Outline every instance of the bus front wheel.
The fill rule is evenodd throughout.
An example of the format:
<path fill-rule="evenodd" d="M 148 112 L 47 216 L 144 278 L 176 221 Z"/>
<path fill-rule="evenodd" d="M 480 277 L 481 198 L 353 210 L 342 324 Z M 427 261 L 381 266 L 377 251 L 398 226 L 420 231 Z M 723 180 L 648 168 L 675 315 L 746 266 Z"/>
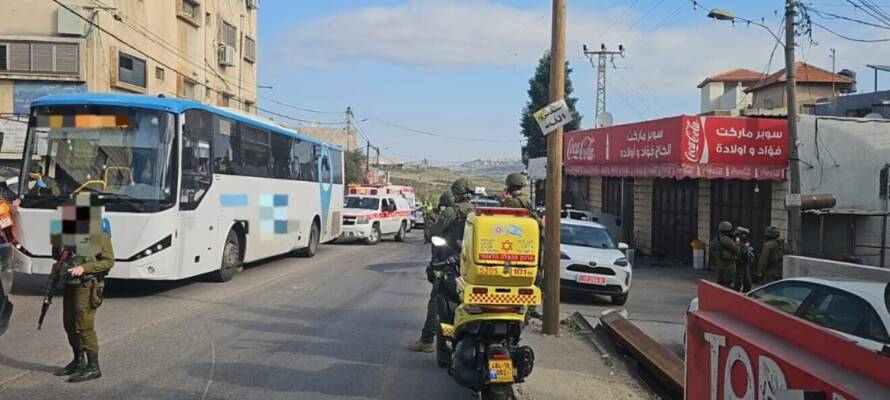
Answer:
<path fill-rule="evenodd" d="M 226 282 L 231 280 L 241 267 L 241 252 L 240 248 L 241 244 L 237 235 L 234 231 L 230 231 L 227 237 L 223 250 L 223 255 L 221 265 L 219 269 L 213 273 L 213 279 L 218 282 Z"/>

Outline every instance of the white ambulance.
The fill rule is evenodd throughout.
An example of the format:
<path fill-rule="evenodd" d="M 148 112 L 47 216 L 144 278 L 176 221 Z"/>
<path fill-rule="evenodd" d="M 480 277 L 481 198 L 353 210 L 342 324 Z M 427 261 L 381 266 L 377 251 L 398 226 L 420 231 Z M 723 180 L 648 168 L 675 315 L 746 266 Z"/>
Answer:
<path fill-rule="evenodd" d="M 391 237 L 398 242 L 403 241 L 410 227 L 411 209 L 408 202 L 399 191 L 386 187 L 352 186 L 348 188 L 343 211 L 343 219 L 341 239 L 350 239 L 361 240 L 370 245 L 375 245 L 383 238 Z"/>

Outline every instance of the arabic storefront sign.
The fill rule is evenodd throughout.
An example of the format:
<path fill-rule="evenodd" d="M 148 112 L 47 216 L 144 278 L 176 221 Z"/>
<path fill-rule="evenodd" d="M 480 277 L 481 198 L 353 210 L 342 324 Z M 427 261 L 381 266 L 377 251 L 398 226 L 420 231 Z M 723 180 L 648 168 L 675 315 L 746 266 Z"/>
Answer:
<path fill-rule="evenodd" d="M 785 120 L 726 117 L 679 116 L 671 118 L 568 133 L 565 140 L 565 158 L 566 172 L 571 175 L 649 177 L 753 179 L 766 180 L 782 180 L 787 162 L 787 126 Z"/>
<path fill-rule="evenodd" d="M 533 115 L 539 126 L 542 132 L 545 136 L 559 128 L 564 126 L 572 121 L 573 119 L 571 112 L 565 101 L 566 100 L 559 100 L 548 105 L 534 113 Z"/>

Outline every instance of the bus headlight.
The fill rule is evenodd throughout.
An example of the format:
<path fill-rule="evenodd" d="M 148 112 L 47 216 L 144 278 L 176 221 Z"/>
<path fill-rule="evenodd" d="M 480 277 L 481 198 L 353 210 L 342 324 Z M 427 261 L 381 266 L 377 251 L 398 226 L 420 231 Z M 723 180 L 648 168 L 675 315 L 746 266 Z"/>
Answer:
<path fill-rule="evenodd" d="M 173 236 L 169 235 L 164 238 L 132 256 L 132 257 L 123 261 L 131 262 L 149 256 L 167 248 L 172 245 L 172 237 Z"/>
<path fill-rule="evenodd" d="M 363 225 L 368 223 L 369 222 L 369 218 L 366 216 L 357 216 L 355 222 L 358 225 Z"/>

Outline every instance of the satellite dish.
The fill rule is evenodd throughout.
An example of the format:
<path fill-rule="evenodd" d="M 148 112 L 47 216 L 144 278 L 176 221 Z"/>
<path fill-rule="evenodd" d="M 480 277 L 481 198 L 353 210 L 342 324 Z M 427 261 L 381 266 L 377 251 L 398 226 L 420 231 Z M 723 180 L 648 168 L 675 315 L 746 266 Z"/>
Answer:
<path fill-rule="evenodd" d="M 868 119 L 884 119 L 883 115 L 879 113 L 873 112 L 864 116 L 863 118 Z"/>
<path fill-rule="evenodd" d="M 608 112 L 603 112 L 598 115 L 595 122 L 596 126 L 594 127 L 598 128 L 611 127 L 613 124 L 613 115 Z"/>

